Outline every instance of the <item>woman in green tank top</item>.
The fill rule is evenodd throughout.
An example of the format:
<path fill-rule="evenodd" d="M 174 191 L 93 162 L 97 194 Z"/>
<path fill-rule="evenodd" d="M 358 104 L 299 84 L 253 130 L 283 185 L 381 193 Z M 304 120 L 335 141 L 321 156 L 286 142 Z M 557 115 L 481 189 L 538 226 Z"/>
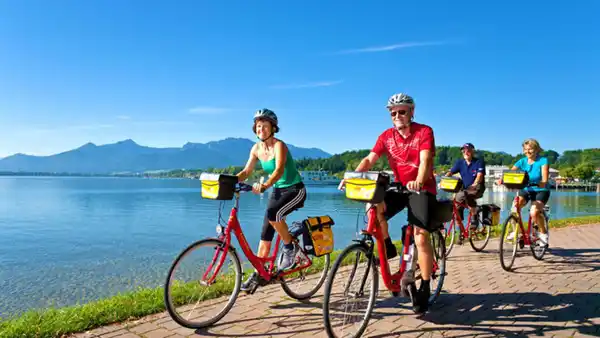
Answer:
<path fill-rule="evenodd" d="M 266 182 L 253 184 L 253 192 L 259 194 L 272 187 L 274 188 L 269 197 L 269 201 L 265 215 L 257 256 L 265 258 L 269 256 L 271 245 L 276 230 L 285 244 L 277 267 L 281 270 L 287 270 L 295 267 L 295 258 L 298 248 L 293 243 L 284 218 L 293 211 L 302 207 L 306 198 L 306 190 L 289 149 L 284 142 L 273 136 L 279 131 L 278 120 L 274 112 L 268 109 L 261 109 L 255 113 L 254 119 L 253 130 L 259 140 L 251 149 L 248 161 L 244 169 L 237 175 L 240 182 L 246 180 L 252 172 L 258 161 L 269 176 Z M 242 285 L 242 290 L 248 290 L 254 287 L 258 282 L 258 273 L 254 272 Z"/>

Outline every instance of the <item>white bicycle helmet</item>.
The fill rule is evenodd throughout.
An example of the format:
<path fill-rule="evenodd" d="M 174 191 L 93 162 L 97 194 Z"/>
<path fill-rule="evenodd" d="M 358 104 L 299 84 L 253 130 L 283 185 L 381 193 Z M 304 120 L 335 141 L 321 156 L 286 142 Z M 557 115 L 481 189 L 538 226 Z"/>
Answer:
<path fill-rule="evenodd" d="M 406 94 L 402 93 L 398 93 L 391 96 L 389 99 L 386 107 L 389 108 L 400 105 L 406 105 L 410 106 L 414 109 L 415 106 L 414 99 L 410 96 Z"/>

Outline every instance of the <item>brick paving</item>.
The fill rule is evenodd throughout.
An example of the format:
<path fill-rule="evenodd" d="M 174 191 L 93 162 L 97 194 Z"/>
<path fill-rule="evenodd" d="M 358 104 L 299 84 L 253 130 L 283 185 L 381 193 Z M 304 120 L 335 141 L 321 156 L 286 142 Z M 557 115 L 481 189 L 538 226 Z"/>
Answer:
<path fill-rule="evenodd" d="M 406 298 L 393 298 L 380 281 L 377 304 L 364 337 L 509 337 L 528 336 L 551 337 L 600 337 L 600 224 L 553 230 L 550 238 L 551 248 L 542 261 L 536 261 L 528 248 L 520 250 L 512 273 L 503 271 L 499 263 L 498 242 L 492 239 L 483 253 L 474 253 L 467 242 L 454 249 L 447 263 L 447 274 L 442 295 L 426 315 L 420 316 L 413 315 Z M 301 302 L 289 299 L 278 285 L 270 285 L 249 296 L 242 292 L 232 310 L 219 322 L 208 329 L 196 330 L 184 328 L 172 321 L 166 312 L 154 315 L 135 321 L 104 327 L 75 335 L 75 337 L 127 338 L 202 337 L 326 337 L 322 316 L 322 289 L 309 301 Z"/>

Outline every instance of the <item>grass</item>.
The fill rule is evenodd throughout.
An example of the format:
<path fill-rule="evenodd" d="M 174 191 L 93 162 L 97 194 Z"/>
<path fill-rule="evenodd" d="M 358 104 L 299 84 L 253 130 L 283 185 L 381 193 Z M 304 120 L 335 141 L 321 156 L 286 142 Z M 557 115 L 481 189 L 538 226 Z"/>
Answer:
<path fill-rule="evenodd" d="M 60 308 L 51 308 L 40 310 L 31 310 L 17 317 L 10 318 L 0 321 L 0 337 L 59 337 L 71 333 L 81 332 L 113 323 L 126 321 L 165 311 L 165 307 L 163 299 L 163 287 L 159 287 L 151 289 L 140 289 L 127 293 L 120 294 L 109 298 L 90 302 L 85 304 Z M 551 229 L 587 224 L 600 223 L 600 215 L 553 220 L 549 221 Z M 205 299 L 211 299 L 230 293 L 233 287 L 233 281 L 222 284 L 219 288 L 212 288 L 210 293 L 206 294 Z M 179 286 L 174 294 L 177 303 L 183 304 L 185 298 L 195 290 L 194 286 L 189 284 Z M 322 270 L 324 266 L 323 258 L 316 258 L 310 271 L 315 272 Z M 342 250 L 336 250 L 330 255 L 332 264 Z M 401 244 L 398 240 L 395 245 L 400 248 Z M 494 231 L 493 235 L 497 236 L 498 231 Z"/>

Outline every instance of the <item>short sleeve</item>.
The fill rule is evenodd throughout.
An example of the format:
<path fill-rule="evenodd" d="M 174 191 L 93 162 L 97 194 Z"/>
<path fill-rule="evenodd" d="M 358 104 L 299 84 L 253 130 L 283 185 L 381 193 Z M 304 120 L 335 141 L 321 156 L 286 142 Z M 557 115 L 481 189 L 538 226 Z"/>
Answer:
<path fill-rule="evenodd" d="M 524 170 L 522 163 L 523 165 L 523 158 L 522 158 L 520 159 L 516 162 L 514 166 L 515 166 L 520 170 Z"/>
<path fill-rule="evenodd" d="M 371 151 L 375 153 L 380 157 L 385 153 L 387 153 L 387 151 L 385 145 L 385 134 L 387 133 L 383 132 L 378 138 L 375 145 L 374 146 Z"/>
<path fill-rule="evenodd" d="M 419 151 L 424 150 L 428 150 L 435 151 L 435 145 L 434 136 L 432 128 L 426 126 L 423 130 L 420 144 L 419 145 Z"/>
<path fill-rule="evenodd" d="M 483 159 L 479 159 L 477 168 L 477 173 L 480 173 L 485 174 L 485 163 Z"/>
<path fill-rule="evenodd" d="M 460 167 L 460 161 L 462 160 L 458 159 L 460 160 L 456 160 L 453 166 L 450 171 L 453 174 L 457 173 L 458 171 L 459 173 Z"/>
<path fill-rule="evenodd" d="M 548 165 L 548 159 L 545 157 L 541 157 L 539 161 L 540 165 L 540 167 L 544 165 Z"/>

